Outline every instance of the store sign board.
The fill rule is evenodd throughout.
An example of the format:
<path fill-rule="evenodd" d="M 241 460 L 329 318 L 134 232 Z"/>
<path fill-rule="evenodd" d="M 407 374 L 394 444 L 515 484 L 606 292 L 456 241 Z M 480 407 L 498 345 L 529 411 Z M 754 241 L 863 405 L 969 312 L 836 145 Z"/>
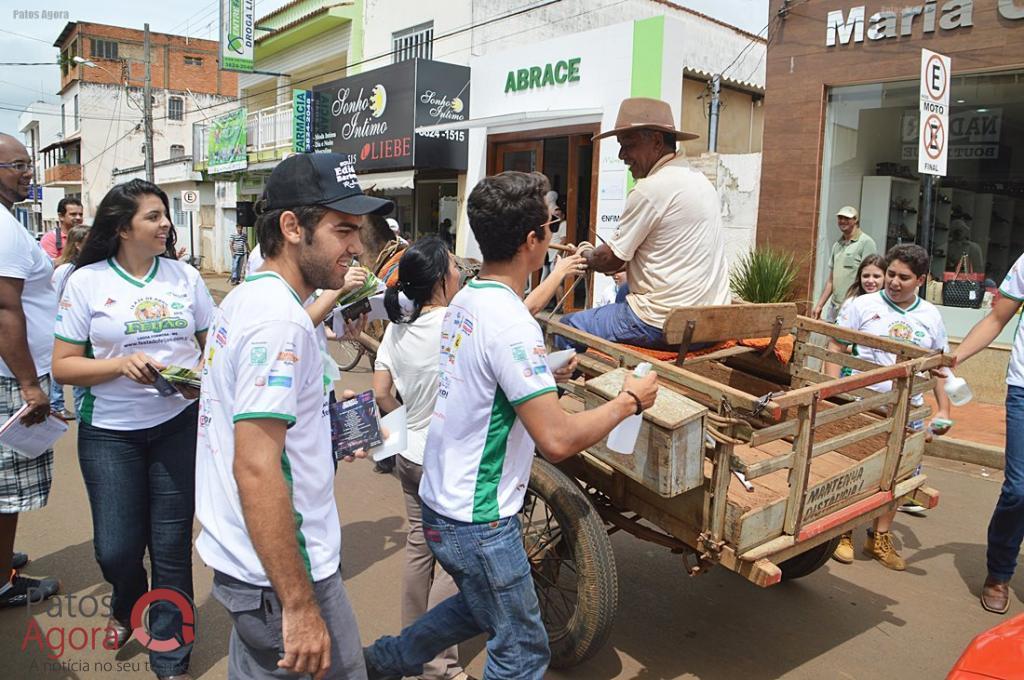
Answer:
<path fill-rule="evenodd" d="M 533 66 L 509 70 L 506 77 L 505 93 L 536 89 L 564 84 L 568 82 L 580 82 L 580 57 L 569 58 L 540 66 Z"/>
<path fill-rule="evenodd" d="M 212 174 L 237 170 L 244 170 L 247 166 L 247 114 L 244 107 L 212 120 L 208 130 L 208 166 L 207 173 Z"/>
<path fill-rule="evenodd" d="M 252 72 L 254 68 L 255 14 L 255 0 L 220 0 L 220 42 L 219 53 L 221 70 Z"/>
<path fill-rule="evenodd" d="M 918 134 L 918 173 L 945 176 L 950 139 L 949 106 L 951 79 L 951 58 L 923 48 L 921 59 L 920 94 L 920 118 Z"/>
<path fill-rule="evenodd" d="M 293 94 L 293 151 L 300 153 L 307 153 L 313 151 L 312 139 L 313 135 L 312 104 L 313 91 L 294 89 Z"/>
<path fill-rule="evenodd" d="M 415 127 L 468 119 L 470 71 L 467 67 L 416 59 L 374 70 L 315 87 L 312 98 L 312 151 L 346 154 L 355 165 L 357 173 L 425 167 L 440 169 L 465 170 L 467 161 L 468 139 L 465 130 L 454 130 L 424 135 L 414 134 Z"/>

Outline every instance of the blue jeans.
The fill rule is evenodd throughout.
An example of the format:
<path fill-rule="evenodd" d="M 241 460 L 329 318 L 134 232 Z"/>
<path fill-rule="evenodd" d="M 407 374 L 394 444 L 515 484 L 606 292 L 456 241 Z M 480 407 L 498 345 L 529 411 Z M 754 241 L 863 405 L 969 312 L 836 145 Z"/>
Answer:
<path fill-rule="evenodd" d="M 423 531 L 428 544 L 440 564 L 453 578 L 460 592 L 443 601 L 402 631 L 400 637 L 384 636 L 365 650 L 368 670 L 382 675 L 415 676 L 422 674 L 423 665 L 443 650 L 485 632 L 488 636 L 484 677 L 488 680 L 542 680 L 550 658 L 547 633 L 542 622 L 529 562 L 524 549 L 518 516 L 481 524 L 467 524 L 440 516 L 424 504 L 422 508 Z"/>
<path fill-rule="evenodd" d="M 117 431 L 95 427 L 83 422 L 79 424 L 78 445 L 79 460 L 92 512 L 95 556 L 105 579 L 113 588 L 111 615 L 127 625 L 135 602 L 151 588 L 174 588 L 192 599 L 192 529 L 194 509 L 195 464 L 198 406 L 193 404 L 177 416 L 159 425 L 135 431 Z M 169 603 L 159 601 L 150 608 L 149 623 L 154 638 L 167 639 L 181 636 L 182 622 L 178 609 Z M 150 652 L 150 668 L 158 675 L 180 674 L 187 671 L 192 647 L 190 643 L 168 652 Z M 143 559 L 148 546 L 153 577 L 149 583 Z"/>
<path fill-rule="evenodd" d="M 636 315 L 625 301 L 564 315 L 561 319 L 561 323 L 612 342 L 617 342 L 654 349 L 671 349 L 664 341 L 663 329 L 645 323 Z M 575 346 L 578 351 L 585 351 L 585 346 L 573 343 L 561 337 L 555 337 L 555 343 L 559 350 Z"/>
<path fill-rule="evenodd" d="M 245 259 L 245 254 L 235 254 L 233 257 L 232 264 L 231 279 L 233 282 L 237 282 L 241 280 L 242 272 L 242 266 Z"/>
<path fill-rule="evenodd" d="M 1009 384 L 1006 402 L 1006 448 L 1004 482 L 988 528 L 987 566 L 989 575 L 998 581 L 1009 581 L 1013 575 L 1024 536 L 1024 388 Z"/>
<path fill-rule="evenodd" d="M 65 410 L 64 386 L 56 382 L 51 375 L 49 397 L 52 411 L 59 413 Z"/>

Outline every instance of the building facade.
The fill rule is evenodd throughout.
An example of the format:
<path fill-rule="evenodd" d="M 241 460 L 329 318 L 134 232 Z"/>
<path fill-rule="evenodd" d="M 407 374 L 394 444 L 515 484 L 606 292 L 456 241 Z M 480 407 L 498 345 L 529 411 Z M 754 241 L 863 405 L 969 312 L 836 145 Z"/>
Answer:
<path fill-rule="evenodd" d="M 60 140 L 60 105 L 37 101 L 27 107 L 19 117 L 18 129 L 23 136 L 23 142 L 34 164 L 34 178 L 28 198 L 14 206 L 15 215 L 38 240 L 45 231 L 57 228 L 57 206 L 64 193 L 64 188 L 44 186 L 44 165 L 42 149 Z"/>
<path fill-rule="evenodd" d="M 772 89 L 767 95 L 758 242 L 792 250 L 805 265 L 801 278 L 801 298 L 813 301 L 823 288 L 831 243 L 838 237 L 835 214 L 841 206 L 852 205 L 860 210 L 862 228 L 873 237 L 881 251 L 901 242 L 925 242 L 931 244 L 932 274 L 931 299 L 938 303 L 951 338 L 956 341 L 987 313 L 988 294 L 979 308 L 942 305 L 941 282 L 968 253 L 968 265 L 978 270 L 991 293 L 1024 249 L 1024 4 L 1018 0 L 929 0 L 918 3 L 830 1 L 800 4 L 771 0 L 767 76 Z M 928 195 L 917 162 L 922 47 L 951 57 L 951 69 L 947 175 L 936 178 Z M 1006 356 L 995 353 L 988 364 L 974 361 L 984 397 L 1000 400 Z M 1011 341 L 1013 324 L 997 340 L 1004 345 Z"/>
<path fill-rule="evenodd" d="M 82 199 L 86 224 L 90 222 L 103 196 L 115 184 L 145 173 L 140 171 L 139 159 L 144 156 L 143 95 L 146 57 L 142 30 L 83 22 L 69 22 L 53 44 L 60 50 L 61 82 L 57 140 L 41 148 L 44 187 L 58 188 Z M 153 129 L 153 154 L 158 182 L 180 209 L 179 188 L 198 189 L 201 178 L 191 169 L 192 123 L 216 114 L 218 108 L 234 100 L 237 92 L 237 76 L 218 70 L 216 42 L 153 32 L 150 36 L 150 58 Z M 179 241 L 197 255 L 198 247 L 182 236 L 188 231 L 184 216 L 172 206 L 172 217 L 180 233 Z"/>

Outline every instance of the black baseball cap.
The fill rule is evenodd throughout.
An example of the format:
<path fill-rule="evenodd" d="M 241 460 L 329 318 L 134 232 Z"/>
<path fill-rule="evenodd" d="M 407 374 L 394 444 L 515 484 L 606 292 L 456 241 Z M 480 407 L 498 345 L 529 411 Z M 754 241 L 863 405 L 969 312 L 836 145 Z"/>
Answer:
<path fill-rule="evenodd" d="M 274 169 L 267 180 L 264 192 L 264 210 L 288 209 L 303 206 L 318 205 L 352 215 L 364 215 L 368 214 L 385 215 L 393 210 L 393 201 L 365 195 L 360 187 L 353 164 L 347 156 L 335 153 L 305 153 L 291 156 L 280 162 Z"/>

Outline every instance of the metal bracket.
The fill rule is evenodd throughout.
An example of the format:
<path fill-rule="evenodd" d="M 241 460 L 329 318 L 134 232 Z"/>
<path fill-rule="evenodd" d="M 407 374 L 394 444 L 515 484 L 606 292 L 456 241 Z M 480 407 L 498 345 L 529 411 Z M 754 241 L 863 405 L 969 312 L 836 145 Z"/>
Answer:
<path fill-rule="evenodd" d="M 760 354 L 761 357 L 768 357 L 774 350 L 782 331 L 782 326 L 784 322 L 782 315 L 777 316 L 773 326 L 771 339 L 769 345 Z"/>
<path fill-rule="evenodd" d="M 686 356 L 689 350 L 696 324 L 695 320 L 692 319 L 687 321 L 686 327 L 679 347 L 676 363 L 677 366 L 682 366 L 686 360 Z"/>
<path fill-rule="evenodd" d="M 774 398 L 775 394 L 774 392 L 769 392 L 760 398 L 752 412 L 753 417 L 759 416 L 763 410 L 767 407 L 770 401 Z"/>

